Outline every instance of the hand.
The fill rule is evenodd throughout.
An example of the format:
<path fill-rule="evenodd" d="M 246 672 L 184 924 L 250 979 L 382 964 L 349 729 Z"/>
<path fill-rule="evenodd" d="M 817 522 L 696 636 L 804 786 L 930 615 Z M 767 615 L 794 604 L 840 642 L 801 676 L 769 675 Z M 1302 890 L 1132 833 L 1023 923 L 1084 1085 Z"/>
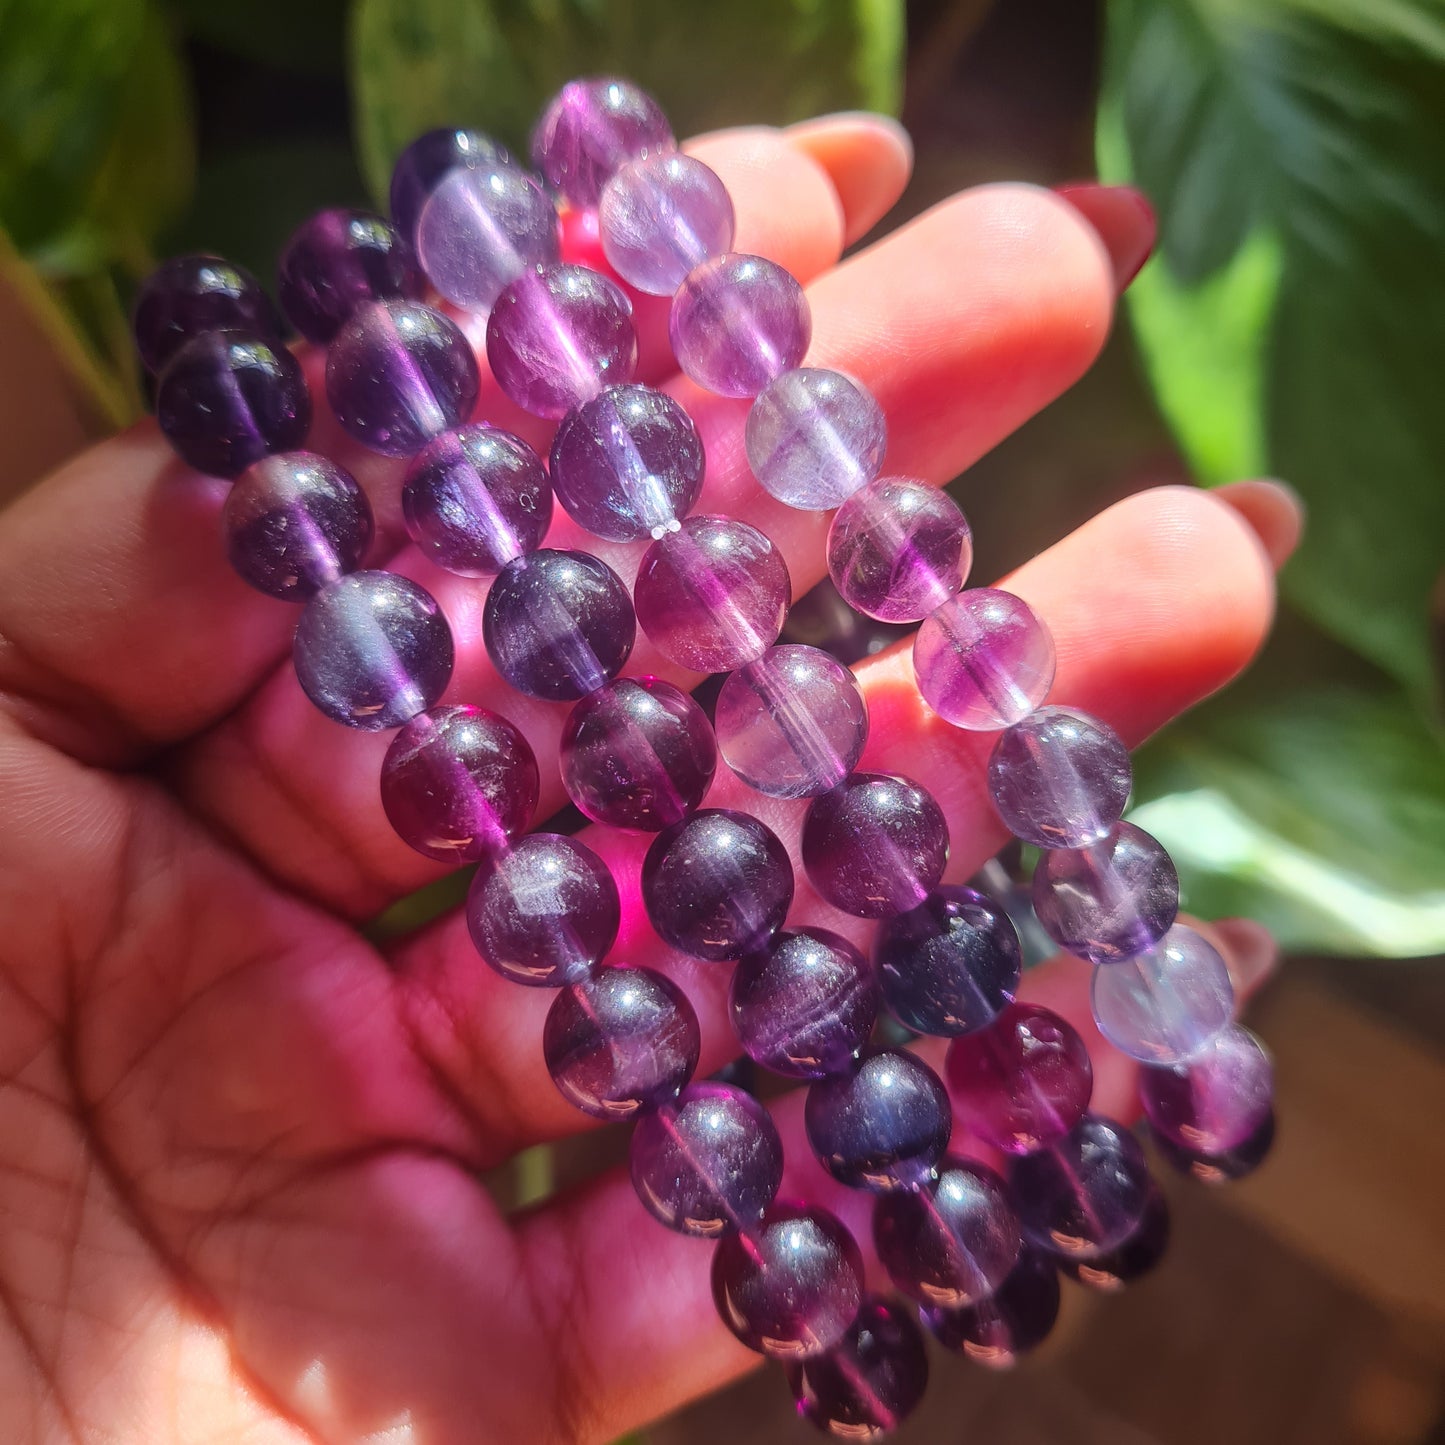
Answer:
<path fill-rule="evenodd" d="M 540 1032 L 550 994 L 506 984 L 478 962 L 454 914 L 380 954 L 357 926 L 438 873 L 387 828 L 375 783 L 387 737 L 344 732 L 310 709 L 289 670 L 295 610 L 250 592 L 229 573 L 217 536 L 225 484 L 186 472 L 149 422 L 81 456 L 0 516 L 0 1412 L 14 1441 L 102 1438 L 120 1442 L 603 1442 L 756 1364 L 713 1316 L 707 1247 L 654 1226 L 617 1170 L 511 1220 L 497 1210 L 477 1176 L 523 1146 L 590 1126 L 557 1095 L 541 1063 Z M 737 199 L 739 248 L 776 257 L 810 285 L 817 361 L 853 372 L 875 390 L 891 422 L 890 470 L 944 483 L 1072 383 L 1103 344 L 1117 284 L 1150 242 L 1143 212 L 1121 192 L 993 186 L 961 194 L 846 263 L 839 254 L 898 198 L 909 168 L 908 146 L 892 126 L 857 117 L 702 138 L 693 148 L 721 172 Z M 1176 487 L 1129 497 L 1030 563 L 1009 581 L 1051 625 L 1060 651 L 1056 698 L 1095 711 L 1134 743 L 1238 673 L 1259 646 L 1272 614 L 1273 574 L 1299 523 L 1279 490 L 1253 483 L 1211 494 Z M 918 700 L 905 647 L 860 668 L 875 720 L 865 766 L 903 771 L 930 787 L 951 818 L 954 878 L 964 878 L 1002 841 L 981 781 L 986 739 L 942 725 Z M 826 517 L 788 511 L 760 494 L 741 453 L 743 407 L 671 380 L 705 432 L 711 466 L 703 508 L 747 516 L 781 544 L 799 593 L 821 578 Z M 448 699 L 486 702 L 525 728 L 544 767 L 542 819 L 563 800 L 554 765 L 563 708 L 522 699 L 498 684 L 480 643 L 481 588 L 437 572 L 404 547 L 393 562 L 435 591 L 455 628 L 460 656 Z M 703 1024 L 705 1074 L 735 1053 L 723 1009 L 727 969 L 668 957 L 641 916 L 632 882 L 645 840 L 588 837 L 618 868 L 627 909 L 618 956 L 667 968 L 688 991 Z M 1131 1071 L 1091 1034 L 1079 963 L 1061 960 L 1029 975 L 1026 991 L 1068 1011 L 1096 1047 L 1099 1108 L 1127 1112 Z M 340 458 L 366 483 L 394 540 L 399 466 L 348 445 L 319 404 L 314 446 Z M 857 1222 L 862 1201 L 842 1199 L 813 1165 L 787 1105 L 781 1111 L 794 1182 Z M 1216 934 L 1245 983 L 1269 965 L 1269 941 L 1240 923 Z M 758 799 L 724 776 L 711 801 L 753 807 L 795 843 L 800 808 Z M 670 377 L 661 303 L 640 306 L 644 379 Z M 561 519 L 554 535 L 601 552 L 630 578 L 640 549 L 600 548 Z M 484 414 L 545 441 L 489 388 Z M 629 670 L 676 675 L 643 642 Z M 829 914 L 804 885 L 793 917 Z"/>

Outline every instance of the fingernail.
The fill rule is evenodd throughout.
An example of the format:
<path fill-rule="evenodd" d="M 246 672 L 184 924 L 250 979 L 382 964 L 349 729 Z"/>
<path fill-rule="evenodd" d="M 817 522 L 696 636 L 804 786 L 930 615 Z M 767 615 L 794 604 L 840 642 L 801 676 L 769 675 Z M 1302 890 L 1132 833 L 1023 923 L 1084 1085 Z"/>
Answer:
<path fill-rule="evenodd" d="M 1212 928 L 1224 946 L 1231 977 L 1239 994 L 1245 997 L 1255 992 L 1275 970 L 1279 955 L 1278 946 L 1269 930 L 1254 920 L 1246 918 L 1227 918 L 1214 921 Z"/>
<path fill-rule="evenodd" d="M 1227 483 L 1215 491 L 1239 513 L 1255 532 L 1277 571 L 1299 546 L 1307 515 L 1307 507 L 1302 497 L 1291 485 L 1277 479 L 1266 478 Z"/>
<path fill-rule="evenodd" d="M 1157 222 L 1153 208 L 1143 193 L 1133 187 L 1081 181 L 1057 186 L 1055 192 L 1075 207 L 1091 224 L 1099 235 L 1109 255 L 1118 292 L 1122 292 L 1139 272 L 1153 251 L 1157 235 Z"/>

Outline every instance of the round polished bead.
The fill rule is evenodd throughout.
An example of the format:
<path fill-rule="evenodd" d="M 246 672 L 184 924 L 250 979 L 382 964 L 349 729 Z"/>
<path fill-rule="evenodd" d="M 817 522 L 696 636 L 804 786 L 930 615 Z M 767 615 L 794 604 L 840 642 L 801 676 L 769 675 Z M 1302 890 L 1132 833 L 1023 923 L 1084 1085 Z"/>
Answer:
<path fill-rule="evenodd" d="M 1168 1067 L 1146 1067 L 1140 1074 L 1140 1100 L 1155 1135 L 1193 1152 L 1208 1155 L 1224 1153 L 1251 1138 L 1273 1109 L 1273 1069 L 1271 1060 L 1255 1035 L 1242 1026 L 1232 1024 L 1186 1062 Z"/>
<path fill-rule="evenodd" d="M 1143 1062 L 1158 1065 L 1182 1063 L 1202 1051 L 1233 1022 L 1234 993 L 1226 965 L 1214 947 L 1198 933 L 1184 925 L 1175 924 L 1153 949 L 1131 960 L 1096 967 L 1091 992 L 1094 1018 L 1104 1036 L 1123 1052 Z"/>
<path fill-rule="evenodd" d="M 242 579 L 263 593 L 287 600 L 303 600 L 361 563 L 373 536 L 373 517 L 365 494 L 348 472 L 326 458 L 311 452 L 285 452 L 261 459 L 241 474 L 227 496 L 222 518 L 228 558 Z"/>
<path fill-rule="evenodd" d="M 715 772 L 717 752 L 712 730 L 705 713 L 690 695 L 654 677 L 615 679 L 578 702 L 569 715 L 560 740 L 561 779 L 571 800 L 592 820 L 620 828 L 656 832 L 678 822 L 702 803 Z"/>
<path fill-rule="evenodd" d="M 887 428 L 882 409 L 869 391 L 840 372 L 814 368 L 799 368 L 783 373 L 758 395 L 748 414 L 745 430 L 746 451 L 753 473 L 766 491 L 789 506 L 805 510 L 827 510 L 840 506 L 877 476 L 886 450 Z"/>
<path fill-rule="evenodd" d="M 734 235 L 734 210 L 725 185 L 713 170 L 696 158 L 674 151 L 630 161 L 615 174 L 602 191 L 599 207 L 599 227 L 604 256 L 615 271 L 627 282 L 645 293 L 670 297 L 696 266 L 729 250 Z"/>
<path fill-rule="evenodd" d="M 438 183 L 456 169 L 492 171 L 501 166 L 512 164 L 510 152 L 489 137 L 474 130 L 463 128 L 440 128 L 423 133 L 402 151 L 395 162 L 390 183 L 390 211 L 395 224 L 405 237 L 414 242 L 416 225 L 426 200 Z"/>
<path fill-rule="evenodd" d="M 522 409 L 540 417 L 560 418 L 610 386 L 630 381 L 638 358 L 631 303 L 617 285 L 598 273 L 579 265 L 558 264 L 525 272 L 500 292 L 489 315 L 486 333 L 487 358 L 499 387 Z"/>
<path fill-rule="evenodd" d="M 1250 1135 L 1227 1149 L 1215 1152 L 1203 1152 L 1187 1148 L 1166 1137 L 1155 1135 L 1158 1150 L 1174 1168 L 1200 1182 L 1212 1185 L 1224 1184 L 1246 1177 L 1261 1165 L 1268 1156 L 1274 1144 L 1276 1129 L 1275 1112 L 1271 1108 Z"/>
<path fill-rule="evenodd" d="M 785 1202 L 773 1205 L 758 1229 L 746 1236 L 730 1233 L 719 1242 L 712 1262 L 712 1289 L 719 1316 L 745 1346 L 778 1359 L 802 1359 L 830 1348 L 841 1340 L 856 1317 L 862 1300 L 862 1261 L 856 1242 L 838 1219 L 822 1208 Z"/>
<path fill-rule="evenodd" d="M 852 1070 L 813 1082 L 808 1091 L 805 1107 L 806 1133 L 816 1156 L 832 1176 L 849 1187 L 883 1191 L 914 1186 L 929 1178 L 951 1137 L 952 1118 L 947 1093 L 932 1069 L 912 1054 L 889 1049 L 867 1053 Z"/>
<path fill-rule="evenodd" d="M 1021 1154 L 1045 1147 L 1069 1133 L 1083 1117 L 1092 1094 L 1092 1067 L 1086 1044 L 1072 1025 L 1054 1012 L 1036 1004 L 1017 1002 L 1009 1004 L 989 1027 L 951 1042 L 945 1069 L 959 1123 L 979 1139 L 1010 1154 Z"/>
<path fill-rule="evenodd" d="M 936 887 L 919 906 L 888 920 L 879 928 L 874 955 L 885 1005 L 894 1018 L 916 1033 L 940 1036 L 962 1035 L 986 1028 L 1012 999 L 1020 981 L 1022 962 L 1018 936 L 1006 912 L 989 897 L 963 886 Z"/>
<path fill-rule="evenodd" d="M 797 280 L 778 264 L 757 256 L 730 253 L 704 262 L 689 273 L 674 297 L 669 324 L 671 343 L 679 366 L 698 386 L 728 397 L 755 397 L 776 378 L 801 364 L 810 342 L 812 325 L 809 304 Z"/>
<path fill-rule="evenodd" d="M 1042 848 L 1077 848 L 1102 840 L 1121 818 L 1133 782 L 1128 749 L 1111 729 L 1085 714 L 1063 707 L 1045 706 L 1001 734 L 990 757 L 988 773 L 991 796 L 1002 821 L 1019 838 Z"/>
<path fill-rule="evenodd" d="M 156 394 L 156 414 L 160 428 L 182 459 L 197 470 L 214 476 L 235 477 L 265 456 L 302 447 L 309 429 L 313 407 L 301 367 L 290 351 L 277 341 L 242 332 L 205 332 L 185 343 L 171 356 L 160 377 Z"/>
<path fill-rule="evenodd" d="M 495 713 L 470 705 L 456 705 L 423 712 L 409 721 L 392 740 L 381 769 L 381 801 L 389 821 L 401 839 L 425 856 L 454 865 L 498 856 L 529 826 L 539 795 L 539 771 L 531 748 L 516 726 Z"/>
<path fill-rule="evenodd" d="M 553 517 L 552 490 L 545 467 L 530 446 L 510 433 L 477 423 L 441 433 L 425 446 L 408 468 L 401 495 L 405 524 L 412 541 L 437 565 L 460 576 L 492 577 L 515 559 L 538 549 Z"/>
<path fill-rule="evenodd" d="M 843 1338 L 826 1353 L 785 1366 L 798 1414 L 825 1434 L 852 1441 L 871 1441 L 892 1432 L 909 1416 L 923 1397 L 928 1377 L 928 1361 L 923 1339 L 916 1324 L 899 1304 L 876 1296 L 867 1298 Z"/>
<path fill-rule="evenodd" d="M 1133 1135 L 1121 1125 L 1098 1114 L 1086 1114 L 1069 1133 L 1046 1147 L 1010 1160 L 1009 1177 L 1014 1203 L 1026 1238 L 1054 1254 L 1089 1260 L 1112 1251 L 1130 1237 L 1142 1218 L 1153 1187 L 1142 1150 Z"/>
<path fill-rule="evenodd" d="M 917 907 L 938 883 L 949 855 L 948 825 L 937 803 L 925 789 L 908 779 L 888 774 L 854 773 L 837 788 L 811 803 L 802 829 L 801 854 L 809 880 L 825 899 L 849 914 L 879 919 Z"/>
<path fill-rule="evenodd" d="M 139 290 L 133 311 L 132 328 L 140 360 L 149 372 L 158 373 L 186 342 L 207 331 L 234 331 L 274 341 L 281 337 L 281 321 L 273 304 L 250 271 L 213 255 L 189 255 L 166 260 L 150 274 Z"/>
<path fill-rule="evenodd" d="M 468 894 L 466 914 L 471 937 L 482 959 L 505 979 L 532 986 L 557 987 L 580 983 L 611 948 L 619 930 L 620 902 L 614 878 L 601 858 L 577 839 L 563 835 L 536 833 L 520 837 L 509 850 L 484 865 L 475 875 Z"/>
<path fill-rule="evenodd" d="M 361 571 L 344 576 L 317 593 L 305 606 L 295 636 L 292 659 L 302 689 L 321 712 L 338 722 L 371 732 L 398 727 L 435 704 L 449 681 L 455 660 L 451 631 L 435 599 L 415 582 L 384 571 Z"/>
<path fill-rule="evenodd" d="M 790 578 L 780 551 L 763 533 L 745 523 L 727 517 L 699 515 L 687 518 L 678 530 L 668 532 L 650 546 L 643 558 L 633 590 L 639 622 L 651 641 L 674 664 L 700 672 L 727 671 L 757 659 L 776 641 L 785 619 L 791 592 Z"/>
<path fill-rule="evenodd" d="M 730 1010 L 733 1026 L 746 1053 L 759 1064 L 783 1076 L 815 1079 L 850 1070 L 857 1052 L 868 1042 L 878 1011 L 878 990 L 873 970 L 852 943 L 829 931 L 812 927 L 778 932 L 764 947 L 740 960 L 731 981 Z"/>
<path fill-rule="evenodd" d="M 924 1304 L 957 1308 L 974 1303 L 998 1290 L 1014 1267 L 1021 1249 L 1020 1226 L 1003 1182 L 993 1171 L 973 1161 L 949 1157 L 938 1170 L 937 1179 L 927 1189 L 899 1191 L 877 1201 L 872 1228 L 879 1257 L 898 1289 Z"/>
<path fill-rule="evenodd" d="M 615 542 L 661 536 L 690 512 L 702 488 L 705 461 L 702 442 L 688 413 L 669 397 L 647 386 L 631 384 L 610 387 L 566 416 L 556 432 L 551 451 L 551 478 L 558 500 L 576 522 L 592 534 Z"/>
<path fill-rule="evenodd" d="M 774 833 L 757 819 L 741 812 L 713 809 L 700 811 L 660 833 L 647 852 L 641 874 L 642 898 L 654 929 L 665 942 L 694 957 L 712 960 L 733 960 L 764 946 L 782 924 L 793 897 L 794 881 L 789 853 Z"/>
<path fill-rule="evenodd" d="M 783 1146 L 768 1111 L 746 1091 L 723 1083 L 705 1082 L 690 1084 L 677 1099 L 640 1118 L 630 1143 L 630 1172 L 636 1192 L 647 1209 L 664 1225 L 687 1235 L 709 1237 L 754 1227 L 772 1204 L 782 1178 Z"/>
<path fill-rule="evenodd" d="M 838 508 L 830 527 L 826 550 L 828 571 L 841 596 L 855 609 L 885 622 L 916 621 L 934 612 L 962 587 L 972 563 L 972 534 L 962 512 L 947 493 L 922 481 L 899 477 L 880 477 L 869 483 Z"/>
<path fill-rule="evenodd" d="M 376 301 L 416 299 L 422 295 L 422 281 L 407 241 L 384 219 L 364 211 L 335 208 L 319 212 L 301 225 L 288 242 L 278 262 L 278 294 L 283 309 L 296 330 L 313 342 L 326 344 L 361 305 Z"/>
<path fill-rule="evenodd" d="M 1175 865 L 1161 844 L 1142 829 L 1120 821 L 1101 841 L 1079 848 L 1045 850 L 1033 875 L 1032 894 L 1036 916 L 1051 938 L 1067 951 L 1099 965 L 1132 958 L 1152 948 L 1174 923 L 1178 912 L 1179 886 Z"/>
<path fill-rule="evenodd" d="M 1086 1259 L 1059 1258 L 1059 1269 L 1084 1287 L 1104 1292 L 1117 1292 L 1130 1283 L 1150 1273 L 1160 1262 L 1166 1252 L 1170 1236 L 1170 1216 L 1165 1196 L 1156 1186 L 1151 1185 L 1143 1213 L 1136 1227 L 1122 1243 L 1105 1253 Z"/>
<path fill-rule="evenodd" d="M 983 731 L 1001 729 L 1021 721 L 1042 704 L 1054 681 L 1055 651 L 1051 633 L 1028 605 L 1008 591 L 977 587 L 955 595 L 924 619 L 913 644 L 913 667 L 921 694 L 937 714 L 960 728 Z"/>
<path fill-rule="evenodd" d="M 607 182 L 629 160 L 673 151 L 676 144 L 664 112 L 648 94 L 630 81 L 611 77 L 577 79 L 565 85 L 544 110 L 531 139 L 531 160 L 547 181 L 575 208 L 596 207 Z"/>
<path fill-rule="evenodd" d="M 479 395 L 479 371 L 470 345 L 455 323 L 438 311 L 416 302 L 392 301 L 365 305 L 338 331 L 327 352 L 326 387 L 330 406 L 345 429 L 365 446 L 384 455 L 402 457 L 418 453 L 431 438 L 468 420 Z"/>
<path fill-rule="evenodd" d="M 789 798 L 819 796 L 840 784 L 857 765 L 869 733 L 868 707 L 853 672 L 820 649 L 798 645 L 775 646 L 729 675 L 716 699 L 715 724 L 719 749 L 731 769 L 749 786 L 769 796 Z"/>
<path fill-rule="evenodd" d="M 488 653 L 504 679 L 525 695 L 554 700 L 574 700 L 600 688 L 625 665 L 635 639 L 635 618 L 625 586 L 611 569 L 589 553 L 541 549 L 510 562 L 489 589 L 483 612 L 483 636 Z"/>
<path fill-rule="evenodd" d="M 1050 1254 L 1026 1245 L 1009 1275 L 992 1295 L 960 1310 L 926 1307 L 920 1313 L 925 1324 L 944 1348 L 962 1353 L 966 1358 L 990 1368 L 1007 1369 L 1042 1342 L 1054 1327 L 1062 1298 L 1056 1264 Z"/>
<path fill-rule="evenodd" d="M 691 1079 L 700 1053 L 700 1036 L 697 1018 L 685 995 L 667 978 L 649 969 L 600 966 L 586 979 L 562 988 L 555 996 L 543 1029 L 543 1054 L 550 1074 L 563 1096 L 582 1112 L 601 1119 L 622 1119 L 675 1098 Z"/>

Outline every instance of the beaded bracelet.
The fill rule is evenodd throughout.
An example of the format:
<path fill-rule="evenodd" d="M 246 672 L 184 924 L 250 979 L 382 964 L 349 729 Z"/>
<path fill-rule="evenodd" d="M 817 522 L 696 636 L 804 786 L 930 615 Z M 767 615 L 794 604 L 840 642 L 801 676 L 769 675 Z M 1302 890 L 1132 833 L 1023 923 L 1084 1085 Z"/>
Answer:
<path fill-rule="evenodd" d="M 410 460 L 400 500 L 408 536 L 441 569 L 487 580 L 483 641 L 501 677 L 521 694 L 568 704 L 559 764 L 567 795 L 594 823 L 656 835 L 641 868 L 642 901 L 657 936 L 681 954 L 734 964 L 728 1009 L 744 1053 L 769 1071 L 809 1082 L 803 1119 L 811 1148 L 834 1179 L 875 1193 L 873 1241 L 890 1278 L 947 1348 L 1004 1365 L 1045 1338 L 1059 1309 L 1059 1272 L 1110 1286 L 1150 1269 L 1167 1239 L 1167 1210 L 1133 1134 L 1090 1110 L 1092 1066 L 1079 1033 L 1048 1009 L 1015 1001 L 1023 961 L 1008 912 L 984 891 L 941 883 L 950 843 L 942 809 L 911 779 L 856 771 L 868 733 L 867 703 L 851 672 L 823 650 L 778 643 L 792 595 L 787 566 L 768 536 L 738 519 L 693 513 L 707 468 L 698 429 L 677 401 L 632 379 L 638 353 L 630 299 L 616 279 L 562 260 L 557 207 L 593 213 L 608 267 L 635 292 L 671 297 L 670 342 L 681 370 L 706 391 L 750 400 L 744 446 L 757 482 L 789 507 L 834 513 L 827 541 L 828 573 L 849 605 L 887 623 L 918 623 L 912 658 L 920 694 L 950 724 L 998 734 L 987 768 L 993 806 L 1015 837 L 1040 849 L 1031 903 L 1050 939 L 1093 966 L 1092 1009 L 1103 1036 L 1143 1064 L 1139 1094 L 1152 1134 L 1170 1162 L 1205 1179 L 1237 1178 L 1261 1162 L 1273 1136 L 1271 1063 L 1255 1037 L 1235 1023 L 1228 970 L 1204 937 L 1178 922 L 1178 876 L 1160 843 L 1121 818 L 1133 782 L 1127 749 L 1099 720 L 1047 701 L 1055 669 L 1049 630 L 1020 598 L 995 588 L 962 589 L 973 554 L 968 523 L 946 492 L 882 472 L 887 428 L 877 400 L 843 373 L 804 366 L 812 325 L 803 289 L 775 262 L 732 252 L 733 207 L 720 177 L 677 149 L 665 116 L 636 86 L 612 79 L 571 82 L 545 110 L 532 142 L 537 177 L 476 131 L 435 130 L 402 153 L 391 184 L 392 219 L 326 210 L 298 230 L 280 259 L 280 301 L 298 332 L 326 348 L 326 397 L 344 429 L 373 451 Z M 397 731 L 381 767 L 380 798 L 397 835 L 430 859 L 479 865 L 466 905 L 470 933 L 485 963 L 514 982 L 555 990 L 541 1048 L 562 1095 L 595 1118 L 636 1118 L 629 1163 L 639 1199 L 668 1228 L 716 1241 L 711 1280 L 721 1318 L 745 1345 L 784 1361 L 800 1413 L 822 1429 L 861 1440 L 891 1429 L 921 1398 L 928 1367 L 917 1325 L 897 1303 L 865 1294 L 858 1244 L 830 1211 L 779 1199 L 783 1147 L 766 1109 L 734 1083 L 695 1082 L 700 1026 L 684 993 L 659 971 L 606 961 L 620 929 L 619 889 L 605 862 L 576 836 L 528 832 L 539 795 L 538 765 L 521 731 L 494 711 L 439 702 L 453 672 L 453 637 L 436 601 L 414 581 L 362 566 L 375 530 L 367 496 L 343 468 L 305 450 L 311 402 L 275 309 L 250 275 L 211 256 L 167 262 L 141 292 L 134 327 L 163 430 L 186 462 L 235 481 L 224 511 L 225 547 L 238 574 L 263 593 L 303 602 L 293 653 L 300 686 L 324 715 L 353 728 Z M 703 808 L 719 758 L 758 794 L 801 801 L 800 857 L 814 890 L 843 913 L 878 922 L 872 963 L 836 932 L 786 925 L 795 887 L 788 848 L 748 812 Z M 455 321 L 424 299 L 427 283 L 452 308 L 486 316 L 486 353 L 496 383 L 523 410 L 558 422 L 547 466 L 518 436 L 469 420 L 480 392 L 476 357 Z M 691 672 L 726 673 L 712 721 L 691 695 L 657 677 L 621 677 L 639 626 L 668 662 Z M 632 588 L 589 552 L 543 548 L 556 501 L 582 529 L 611 542 L 647 544 Z M 913 1052 L 871 1043 L 881 1008 L 909 1033 L 950 1038 L 945 1085 Z M 948 1151 L 955 1119 L 1008 1160 L 1006 1175 Z"/>

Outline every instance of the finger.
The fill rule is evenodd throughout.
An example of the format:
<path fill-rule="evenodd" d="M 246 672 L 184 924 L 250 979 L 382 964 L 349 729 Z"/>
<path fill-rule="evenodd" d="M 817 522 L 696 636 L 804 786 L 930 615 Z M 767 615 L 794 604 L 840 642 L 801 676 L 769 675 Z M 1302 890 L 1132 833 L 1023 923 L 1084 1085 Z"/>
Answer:
<path fill-rule="evenodd" d="M 1288 484 L 1272 479 L 1231 482 L 1216 489 L 1216 494 L 1226 500 L 1244 516 L 1258 536 L 1274 567 L 1280 569 L 1297 548 L 1306 522 L 1303 499 Z"/>
<path fill-rule="evenodd" d="M 827 171 L 839 195 L 845 220 L 844 242 L 851 245 L 875 226 L 901 197 L 913 167 L 913 143 L 904 127 L 889 117 L 869 112 L 853 112 L 831 115 L 794 124 L 785 133 L 791 141 Z"/>
<path fill-rule="evenodd" d="M 1152 252 L 1157 236 L 1157 221 L 1152 207 L 1143 193 L 1130 186 L 1108 186 L 1093 182 L 1078 182 L 1057 187 L 1056 191 L 1085 216 L 1097 231 L 1109 254 L 1117 289 L 1122 293 L 1142 267 Z"/>

